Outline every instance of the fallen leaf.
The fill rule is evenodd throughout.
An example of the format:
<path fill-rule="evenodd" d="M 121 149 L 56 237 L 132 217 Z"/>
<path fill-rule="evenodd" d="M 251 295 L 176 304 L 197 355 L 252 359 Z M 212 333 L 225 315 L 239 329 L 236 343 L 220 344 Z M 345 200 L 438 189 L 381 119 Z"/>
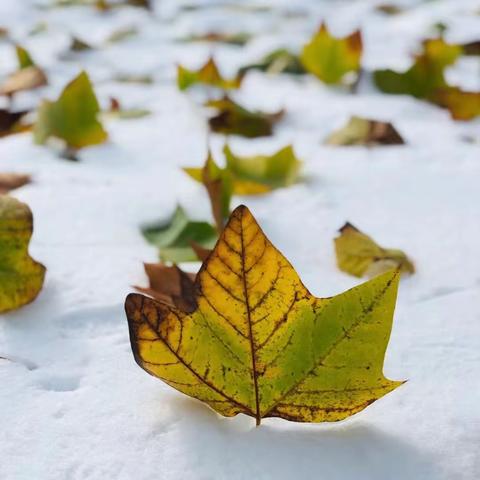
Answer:
<path fill-rule="evenodd" d="M 19 70 L 34 66 L 35 66 L 35 64 L 32 58 L 27 50 L 21 46 L 17 44 L 15 47 L 18 62 Z"/>
<path fill-rule="evenodd" d="M 476 40 L 478 41 L 474 41 L 466 43 L 461 45 L 463 52 L 464 55 L 471 56 L 475 56 L 480 55 L 480 40 Z"/>
<path fill-rule="evenodd" d="M 145 84 L 145 85 L 154 83 L 154 79 L 151 75 L 147 74 L 137 74 L 121 73 L 114 76 L 113 80 L 117 82 L 124 83 L 132 83 Z"/>
<path fill-rule="evenodd" d="M 373 276 L 395 268 L 407 273 L 413 274 L 415 269 L 413 264 L 402 250 L 394 249 L 388 249 L 381 247 L 370 237 L 365 234 L 349 223 L 347 223 L 339 230 L 340 234 L 334 241 L 338 267 L 341 270 L 357 277 L 368 276 Z"/>
<path fill-rule="evenodd" d="M 198 35 L 192 35 L 185 38 L 181 39 L 181 41 L 190 42 L 203 42 L 222 43 L 232 45 L 240 46 L 244 46 L 250 40 L 251 36 L 250 34 L 244 32 L 242 33 L 234 33 L 212 32 L 207 33 Z"/>
<path fill-rule="evenodd" d="M 207 101 L 206 106 L 217 110 L 217 114 L 209 119 L 210 128 L 215 132 L 219 133 L 240 135 L 248 138 L 252 138 L 266 136 L 270 136 L 273 131 L 273 125 L 282 118 L 284 114 L 283 110 L 272 114 L 268 114 L 261 112 L 253 112 L 248 110 L 231 100 L 226 95 L 223 99 Z"/>
<path fill-rule="evenodd" d="M 0 87 L 0 95 L 5 95 L 10 96 L 20 91 L 30 90 L 44 86 L 47 84 L 47 78 L 42 70 L 35 66 L 29 66 L 21 69 L 7 77 L 7 78 Z"/>
<path fill-rule="evenodd" d="M 346 125 L 340 129 L 334 132 L 325 140 L 325 144 L 330 145 L 397 145 L 405 143 L 400 135 L 391 123 L 362 118 L 356 116 L 352 116 Z"/>
<path fill-rule="evenodd" d="M 31 258 L 28 253 L 28 246 L 33 230 L 33 218 L 30 208 L 25 204 L 7 195 L 0 195 L 0 202 L 0 312 L 5 312 L 16 309 L 33 301 L 37 296 L 43 286 L 45 267 Z"/>
<path fill-rule="evenodd" d="M 453 119 L 458 120 L 470 120 L 480 115 L 480 92 L 464 91 L 457 87 L 448 87 L 435 91 L 431 100 L 438 105 L 447 109 L 448 109 Z"/>
<path fill-rule="evenodd" d="M 386 4 L 381 4 L 376 6 L 375 9 L 377 11 L 383 13 L 387 15 L 395 15 L 399 14 L 403 12 L 403 9 L 397 5 L 391 4 Z"/>
<path fill-rule="evenodd" d="M 142 118 L 151 114 L 151 110 L 136 108 L 124 109 L 117 98 L 110 97 L 110 107 L 103 117 L 112 118 L 117 118 L 122 120 L 126 120 Z"/>
<path fill-rule="evenodd" d="M 22 111 L 12 112 L 8 110 L 4 109 L 0 109 L 0 138 L 11 134 L 20 133 L 29 130 L 31 127 L 31 125 L 25 124 L 22 123 L 22 120 L 29 111 Z"/>
<path fill-rule="evenodd" d="M 420 98 L 430 98 L 436 90 L 447 86 L 444 74 L 446 67 L 453 64 L 461 54 L 462 48 L 457 45 L 448 45 L 442 38 L 427 40 L 423 42 L 423 51 L 414 57 L 414 63 L 406 72 L 397 72 L 389 69 L 385 70 L 378 70 L 374 72 L 374 80 L 378 88 L 385 93 L 398 94 L 408 94 Z"/>
<path fill-rule="evenodd" d="M 198 261 L 197 257 L 191 246 L 191 242 L 195 242 L 205 248 L 211 248 L 214 244 L 217 238 L 217 233 L 214 227 L 206 222 L 190 220 L 182 208 L 178 206 L 173 216 L 166 222 L 162 221 L 145 227 L 142 232 L 146 239 L 160 249 L 160 258 L 163 262 L 168 261 L 175 263 Z"/>
<path fill-rule="evenodd" d="M 206 63 L 197 71 L 187 69 L 180 65 L 177 66 L 177 84 L 179 89 L 183 91 L 197 84 L 201 84 L 222 89 L 235 89 L 239 88 L 242 80 L 242 75 L 232 79 L 225 79 L 221 74 L 213 58 L 211 56 Z"/>
<path fill-rule="evenodd" d="M 285 49 L 277 49 L 264 57 L 264 58 L 257 63 L 251 64 L 243 67 L 239 70 L 239 74 L 243 75 L 250 70 L 259 70 L 271 74 L 283 73 L 296 75 L 305 74 L 306 71 L 301 62 L 299 56 Z"/>
<path fill-rule="evenodd" d="M 398 272 L 391 271 L 339 295 L 328 298 L 316 298 L 309 293 L 291 265 L 266 237 L 247 208 L 242 205 L 234 211 L 214 250 L 200 270 L 195 281 L 197 310 L 187 312 L 138 294 L 128 294 L 125 306 L 134 358 L 142 368 L 183 393 L 206 403 L 219 414 L 229 417 L 242 413 L 255 418 L 258 426 L 264 417 L 280 417 L 291 421 L 310 422 L 339 421 L 362 410 L 404 382 L 388 380 L 382 373 L 385 352 L 390 334 L 398 284 Z"/>
<path fill-rule="evenodd" d="M 99 105 L 89 78 L 85 71 L 76 76 L 64 89 L 59 98 L 55 101 L 44 100 L 40 105 L 38 111 L 38 117 L 34 129 L 34 138 L 36 143 L 44 144 L 49 138 L 53 137 L 63 140 L 70 149 L 79 149 L 86 146 L 103 143 L 107 138 L 107 134 L 97 117 L 99 113 Z"/>
<path fill-rule="evenodd" d="M 195 253 L 198 259 L 203 262 L 208 258 L 212 251 L 211 249 L 203 247 L 197 243 L 191 240 L 190 245 L 191 247 Z"/>
<path fill-rule="evenodd" d="M 5 194 L 12 190 L 18 188 L 31 182 L 31 176 L 26 174 L 10 173 L 0 173 L 0 194 Z"/>
<path fill-rule="evenodd" d="M 326 24 L 322 23 L 319 29 L 310 41 L 303 48 L 300 58 L 306 70 L 311 73 L 327 84 L 340 84 L 347 74 L 352 72 L 356 73 L 359 72 L 361 65 L 360 63 L 363 49 L 361 31 L 356 31 L 347 37 L 341 38 L 336 38 L 331 35 L 327 28 Z"/>
<path fill-rule="evenodd" d="M 70 45 L 69 50 L 73 52 L 79 52 L 91 50 L 93 49 L 93 47 L 84 41 L 75 36 L 73 37 L 72 37 Z"/>
<path fill-rule="evenodd" d="M 194 311 L 197 306 L 194 293 L 194 282 L 196 275 L 192 273 L 186 273 L 177 266 L 170 266 L 160 263 L 144 263 L 145 272 L 149 280 L 149 288 L 134 286 L 135 289 L 156 299 L 187 312 Z"/>
<path fill-rule="evenodd" d="M 116 30 L 111 33 L 108 37 L 106 41 L 107 44 L 118 43 L 131 38 L 139 34 L 137 27 L 124 27 Z"/>

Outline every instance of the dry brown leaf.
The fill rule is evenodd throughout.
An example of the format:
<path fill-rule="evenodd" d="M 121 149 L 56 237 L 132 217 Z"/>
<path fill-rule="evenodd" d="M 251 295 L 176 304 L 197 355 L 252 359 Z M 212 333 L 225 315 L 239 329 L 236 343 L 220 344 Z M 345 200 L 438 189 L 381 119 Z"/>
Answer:
<path fill-rule="evenodd" d="M 47 84 L 47 77 L 41 69 L 35 66 L 29 66 L 31 67 L 24 68 L 10 75 L 0 87 L 0 95 L 6 95 L 10 96 L 20 91 L 29 90 L 43 86 Z"/>
<path fill-rule="evenodd" d="M 7 173 L 0 173 L 0 194 L 3 194 L 27 184 L 31 182 L 31 178 L 29 174 Z"/>

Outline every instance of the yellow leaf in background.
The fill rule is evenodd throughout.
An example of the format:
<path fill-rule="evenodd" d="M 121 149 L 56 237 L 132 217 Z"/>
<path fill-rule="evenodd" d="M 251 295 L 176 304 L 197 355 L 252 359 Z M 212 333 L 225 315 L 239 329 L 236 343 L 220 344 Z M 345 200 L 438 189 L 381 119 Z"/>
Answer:
<path fill-rule="evenodd" d="M 69 148 L 78 149 L 87 146 L 103 143 L 107 138 L 107 134 L 97 117 L 99 113 L 99 105 L 89 78 L 86 73 L 82 72 L 65 87 L 57 101 L 44 100 L 39 107 L 37 119 L 34 130 L 35 143 L 44 144 L 51 136 L 63 140 Z"/>
<path fill-rule="evenodd" d="M 379 275 L 377 274 L 393 269 L 397 269 L 407 273 L 413 274 L 415 269 L 413 264 L 403 251 L 395 249 L 388 249 L 381 247 L 370 237 L 360 231 L 350 223 L 346 223 L 340 230 L 340 235 L 334 240 L 338 267 L 343 271 L 357 277 Z"/>
<path fill-rule="evenodd" d="M 448 87 L 436 91 L 433 96 L 432 101 L 442 107 L 448 109 L 453 119 L 458 120 L 470 120 L 480 115 L 480 92 L 464 91 L 457 87 Z"/>
<path fill-rule="evenodd" d="M 353 415 L 403 383 L 387 379 L 383 374 L 383 362 L 391 328 L 398 284 L 398 272 L 391 271 L 339 295 L 328 298 L 315 298 L 307 290 L 291 265 L 266 237 L 247 208 L 241 205 L 233 213 L 219 240 L 197 275 L 195 285 L 197 309 L 189 313 L 139 294 L 129 294 L 125 305 L 134 357 L 141 367 L 181 392 L 204 402 L 223 416 L 232 416 L 241 413 L 254 417 L 258 426 L 264 417 L 275 417 L 304 422 L 338 421 Z"/>
<path fill-rule="evenodd" d="M 16 309 L 33 301 L 42 288 L 45 274 L 45 267 L 31 258 L 28 253 L 28 247 L 33 229 L 33 221 L 32 214 L 28 206 L 12 197 L 1 195 L 0 200 L 0 312 L 5 312 Z"/>
<path fill-rule="evenodd" d="M 323 22 L 319 29 L 309 42 L 303 48 L 300 58 L 307 71 L 313 74 L 327 84 L 336 84 L 341 83 L 347 73 L 360 71 L 360 62 L 363 48 L 361 32 L 357 31 L 344 38 L 336 38 L 332 36 Z"/>
<path fill-rule="evenodd" d="M 225 79 L 221 74 L 213 58 L 211 56 L 208 60 L 199 70 L 195 71 L 187 69 L 180 65 L 177 68 L 177 84 L 179 89 L 183 91 L 196 84 L 201 84 L 222 89 L 236 89 L 240 87 L 243 78 L 242 74 L 230 80 Z"/>

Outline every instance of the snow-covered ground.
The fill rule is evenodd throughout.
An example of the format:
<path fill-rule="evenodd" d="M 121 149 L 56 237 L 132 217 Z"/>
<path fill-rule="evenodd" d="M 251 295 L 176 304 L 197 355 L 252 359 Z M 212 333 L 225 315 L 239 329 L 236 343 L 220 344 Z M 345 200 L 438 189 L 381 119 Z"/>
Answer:
<path fill-rule="evenodd" d="M 337 424 L 298 424 L 267 418 L 258 429 L 250 417 L 221 418 L 203 405 L 180 394 L 138 368 L 131 353 L 123 302 L 132 284 L 145 284 L 142 261 L 156 261 L 157 252 L 143 240 L 138 227 L 146 221 L 169 217 L 178 201 L 196 218 L 211 218 L 207 196 L 178 167 L 203 164 L 206 146 L 205 118 L 195 95 L 181 94 L 175 86 L 175 62 L 197 68 L 212 52 L 226 74 L 279 46 L 300 47 L 324 18 L 338 36 L 360 26 L 364 31 L 366 69 L 408 66 L 409 55 L 438 20 L 448 24 L 447 40 L 464 41 L 480 39 L 479 0 L 404 1 L 411 9 L 391 18 L 373 11 L 374 1 L 270 0 L 274 11 L 258 12 L 214 8 L 179 13 L 177 0 L 159 0 L 152 15 L 141 9 L 122 8 L 103 15 L 85 7 L 47 9 L 33 8 L 48 1 L 6 0 L 0 1 L 0 26 L 8 27 L 13 37 L 28 49 L 50 77 L 50 87 L 16 97 L 15 106 L 31 105 L 44 95 L 53 98 L 82 67 L 89 72 L 103 106 L 114 95 L 127 107 L 147 107 L 154 115 L 140 119 L 108 122 L 109 143 L 82 151 L 78 164 L 60 159 L 50 149 L 33 145 L 30 133 L 0 139 L 0 171 L 32 172 L 35 182 L 12 193 L 32 207 L 36 224 L 30 253 L 48 267 L 45 288 L 34 303 L 0 318 L 0 354 L 19 361 L 0 363 L 0 480 L 205 480 L 209 479 L 474 480 L 480 476 L 480 122 L 452 122 L 447 112 L 412 98 L 381 95 L 365 79 L 357 96 L 325 86 L 315 79 L 250 73 L 236 98 L 250 107 L 272 111 L 284 106 L 287 114 L 271 138 L 252 140 L 234 138 L 230 146 L 240 153 L 269 153 L 291 141 L 304 164 L 304 182 L 259 198 L 235 198 L 234 204 L 247 203 L 272 241 L 292 262 L 311 291 L 320 297 L 336 294 L 360 282 L 336 269 L 332 240 L 337 229 L 348 219 L 385 246 L 402 248 L 415 260 L 418 272 L 402 281 L 384 372 L 391 378 L 410 381 L 351 419 Z M 375 148 L 322 146 L 322 139 L 353 114 L 392 121 L 407 141 L 406 146 Z M 255 37 L 245 48 L 173 42 L 182 35 L 217 30 L 254 32 Z M 480 61 L 470 56 L 448 72 L 449 80 L 469 88 L 480 88 Z M 60 61 L 72 34 L 102 48 Z M 120 84 L 111 80 L 118 73 L 153 74 L 152 85 Z M 140 34 L 120 43 L 104 46 L 104 41 L 116 28 L 136 26 Z M 15 68 L 14 50 L 6 42 L 0 43 L 0 76 Z M 30 29 L 46 21 L 47 30 L 29 37 Z M 223 138 L 212 137 L 213 151 L 220 155 Z"/>

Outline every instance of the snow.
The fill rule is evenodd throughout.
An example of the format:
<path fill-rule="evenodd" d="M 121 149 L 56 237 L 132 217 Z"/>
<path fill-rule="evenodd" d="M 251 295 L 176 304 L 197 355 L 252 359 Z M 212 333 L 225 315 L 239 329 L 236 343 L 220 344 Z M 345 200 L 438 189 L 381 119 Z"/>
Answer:
<path fill-rule="evenodd" d="M 190 480 L 209 479 L 474 480 L 480 470 L 480 256 L 477 251 L 480 239 L 480 121 L 453 122 L 446 111 L 407 97 L 382 95 L 364 81 L 357 96 L 325 86 L 315 79 L 250 73 L 236 99 L 252 107 L 272 111 L 284 106 L 287 114 L 270 139 L 231 139 L 232 150 L 242 153 L 272 152 L 290 142 L 304 162 L 304 182 L 259 198 L 235 198 L 235 203 L 247 203 L 270 238 L 292 262 L 314 295 L 334 295 L 360 282 L 336 269 L 332 240 L 337 229 L 348 219 L 385 246 L 402 248 L 415 260 L 418 273 L 402 280 L 385 369 L 387 377 L 409 382 L 352 418 L 337 424 L 298 424 L 267 418 L 258 429 L 250 417 L 222 418 L 197 401 L 187 398 L 138 368 L 131 353 L 122 302 L 133 284 L 145 284 L 142 261 L 156 261 L 156 251 L 141 238 L 140 224 L 170 215 L 178 201 L 197 219 L 210 218 L 207 196 L 178 167 L 203 164 L 206 147 L 206 126 L 198 95 L 178 93 L 174 82 L 176 61 L 196 68 L 213 52 L 227 74 L 278 46 L 299 47 L 324 18 L 339 35 L 361 26 L 365 35 L 365 64 L 370 70 L 381 66 L 406 67 L 410 54 L 438 20 L 450 26 L 446 38 L 452 41 L 477 40 L 480 34 L 479 0 L 400 1 L 411 8 L 402 15 L 389 17 L 374 12 L 374 1 L 269 1 L 276 9 L 268 13 L 209 9 L 178 14 L 179 1 L 165 0 L 155 5 L 154 16 L 140 9 L 126 8 L 102 15 L 86 7 L 34 8 L 34 1 L 0 1 L 0 20 L 49 73 L 50 87 L 17 96 L 15 106 L 32 105 L 44 96 L 53 98 L 82 67 L 89 71 L 103 106 L 113 94 L 126 106 L 151 108 L 154 115 L 138 120 L 108 122 L 109 143 L 81 151 L 79 163 L 60 160 L 52 150 L 34 145 L 28 133 L 0 140 L 0 170 L 32 173 L 35 181 L 13 193 L 32 208 L 36 224 L 30 253 L 48 267 L 45 288 L 34 303 L 0 318 L 0 355 L 15 361 L 0 361 L 0 479 L 5 480 Z M 406 146 L 375 148 L 322 146 L 322 139 L 354 113 L 392 121 L 407 141 Z M 218 28 L 257 34 L 245 48 L 172 42 L 177 37 Z M 470 88 L 480 88 L 479 58 L 467 58 L 448 72 L 450 80 Z M 57 60 L 69 44 L 69 31 L 102 49 L 83 53 L 68 61 Z M 150 85 L 118 84 L 111 79 L 117 73 L 152 74 L 156 82 Z M 102 45 L 113 30 L 134 25 L 141 33 L 119 44 Z M 0 41 L 0 76 L 16 67 L 11 45 Z M 29 30 L 44 20 L 47 31 L 28 37 Z M 213 151 L 220 157 L 223 138 L 212 136 Z"/>

